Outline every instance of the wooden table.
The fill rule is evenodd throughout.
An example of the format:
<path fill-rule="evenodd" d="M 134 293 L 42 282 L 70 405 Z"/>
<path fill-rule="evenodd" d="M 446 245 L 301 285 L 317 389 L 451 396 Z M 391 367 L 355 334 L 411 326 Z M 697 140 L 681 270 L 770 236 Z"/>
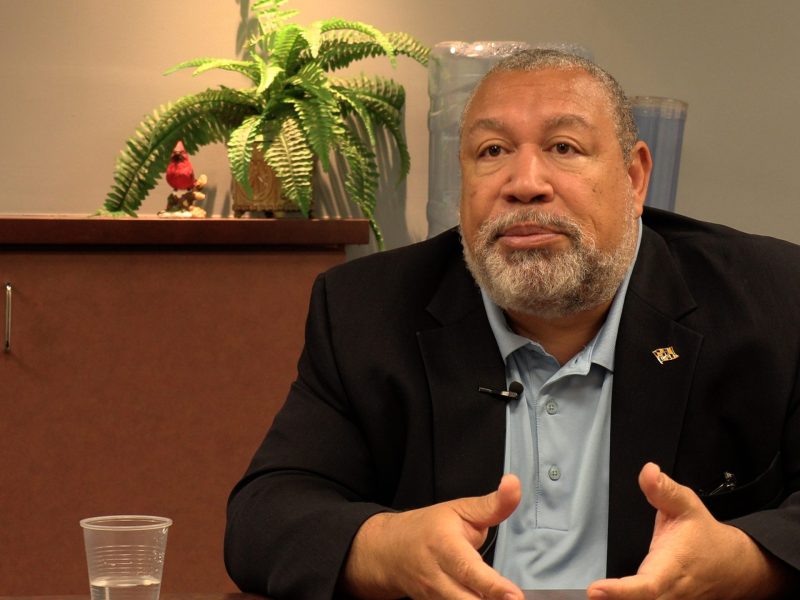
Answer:
<path fill-rule="evenodd" d="M 266 600 L 265 598 L 256 595 L 241 593 L 160 593 L 160 600 Z M 89 597 L 88 589 L 86 595 L 57 595 L 35 596 L 0 596 L 0 600 L 87 600 Z"/>
<path fill-rule="evenodd" d="M 162 593 L 159 600 L 268 600 L 260 596 L 241 593 Z M 525 591 L 525 600 L 586 600 L 585 590 L 537 590 L 535 591 Z M 0 596 L 0 600 L 86 600 L 89 596 L 87 591 L 86 596 L 78 595 L 23 596 Z"/>
<path fill-rule="evenodd" d="M 586 594 L 585 590 L 529 590 L 524 592 L 526 600 L 586 600 Z"/>

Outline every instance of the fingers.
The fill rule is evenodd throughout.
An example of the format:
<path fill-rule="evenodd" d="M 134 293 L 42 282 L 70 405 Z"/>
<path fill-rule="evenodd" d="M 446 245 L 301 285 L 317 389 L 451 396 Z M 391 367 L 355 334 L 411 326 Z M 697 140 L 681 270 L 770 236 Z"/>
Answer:
<path fill-rule="evenodd" d="M 483 598 L 493 600 L 523 600 L 523 593 L 518 587 L 486 564 L 476 550 L 486 537 L 487 528 L 497 524 L 513 512 L 521 499 L 521 484 L 515 476 L 506 476 L 501 480 L 497 490 L 484 496 L 460 499 L 401 513 L 381 513 L 369 518 L 356 533 L 346 562 L 342 579 L 343 588 L 356 597 L 389 597 L 410 596 L 414 598 L 460 600 Z"/>
<path fill-rule="evenodd" d="M 692 511 L 698 507 L 698 500 L 696 494 L 688 488 L 679 484 L 661 471 L 659 466 L 653 463 L 647 463 L 642 469 L 639 476 L 639 486 L 650 504 L 666 517 L 674 518 Z"/>
<path fill-rule="evenodd" d="M 523 593 L 516 585 L 485 563 L 475 549 L 483 542 L 488 528 L 497 525 L 508 517 L 517 507 L 521 498 L 521 483 L 515 475 L 505 475 L 498 486 L 497 490 L 484 496 L 459 499 L 448 504 L 464 522 L 463 535 L 454 537 L 450 541 L 452 545 L 440 555 L 439 565 L 443 572 L 449 579 L 441 589 L 448 591 L 441 596 L 447 598 L 477 597 L 495 600 L 523 600 Z M 455 594 L 458 588 L 464 589 L 461 593 Z"/>
<path fill-rule="evenodd" d="M 720 532 L 713 527 L 716 523 L 692 490 L 679 484 L 661 471 L 660 467 L 653 463 L 647 463 L 641 470 L 639 476 L 639 486 L 649 502 L 657 511 L 649 552 L 640 566 L 636 575 L 615 579 L 607 579 L 594 582 L 587 590 L 588 600 L 637 600 L 661 598 L 666 599 L 689 598 L 695 591 L 700 592 L 704 589 L 700 582 L 713 580 L 710 574 L 715 566 L 714 561 L 708 562 L 703 548 L 718 546 L 712 542 Z M 692 586 L 687 589 L 687 581 Z"/>
<path fill-rule="evenodd" d="M 498 512 L 495 514 L 499 517 L 498 523 L 503 521 L 511 515 L 520 503 L 521 497 L 521 483 L 517 476 L 513 474 L 506 474 L 502 478 L 497 491 L 493 494 L 496 496 Z"/>
<path fill-rule="evenodd" d="M 496 525 L 508 518 L 519 504 L 521 497 L 521 484 L 518 478 L 512 474 L 507 474 L 502 478 L 497 490 L 484 496 L 460 499 L 453 502 L 453 507 L 461 517 L 477 530 L 483 530 Z"/>
<path fill-rule="evenodd" d="M 619 579 L 610 579 L 600 580 L 593 583 L 587 588 L 587 598 L 590 600 L 639 600 L 644 599 L 657 598 L 657 586 L 652 578 L 640 575 L 624 577 Z"/>
<path fill-rule="evenodd" d="M 505 578 L 483 561 L 468 542 L 462 538 L 459 545 L 443 556 L 440 565 L 442 571 L 458 585 L 463 587 L 478 597 L 496 600 L 523 600 L 523 593 L 514 583 Z M 446 595 L 442 597 L 452 597 Z"/>

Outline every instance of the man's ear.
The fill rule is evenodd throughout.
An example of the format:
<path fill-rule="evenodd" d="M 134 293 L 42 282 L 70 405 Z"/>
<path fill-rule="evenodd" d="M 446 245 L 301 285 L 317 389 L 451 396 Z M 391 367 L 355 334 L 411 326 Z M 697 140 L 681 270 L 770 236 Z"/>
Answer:
<path fill-rule="evenodd" d="M 638 214 L 641 215 L 642 210 L 646 197 L 650 178 L 653 166 L 652 156 L 648 146 L 644 141 L 639 140 L 634 146 L 631 152 L 631 159 L 628 168 L 628 174 L 634 199 L 634 205 L 636 206 Z"/>

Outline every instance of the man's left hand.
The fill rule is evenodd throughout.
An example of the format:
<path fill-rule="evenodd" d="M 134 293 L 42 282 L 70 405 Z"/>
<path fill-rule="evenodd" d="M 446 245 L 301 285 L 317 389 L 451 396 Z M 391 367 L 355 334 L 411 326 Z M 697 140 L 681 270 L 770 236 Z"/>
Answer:
<path fill-rule="evenodd" d="M 692 490 L 677 483 L 662 472 L 656 464 L 649 463 L 640 471 L 639 484 L 648 501 L 658 511 L 649 551 L 635 575 L 618 579 L 607 579 L 594 582 L 588 588 L 587 595 L 590 600 L 709 600 L 718 598 L 755 600 L 779 597 L 780 593 L 789 583 L 788 569 L 778 560 L 763 550 L 741 530 L 719 522 L 710 513 Z"/>

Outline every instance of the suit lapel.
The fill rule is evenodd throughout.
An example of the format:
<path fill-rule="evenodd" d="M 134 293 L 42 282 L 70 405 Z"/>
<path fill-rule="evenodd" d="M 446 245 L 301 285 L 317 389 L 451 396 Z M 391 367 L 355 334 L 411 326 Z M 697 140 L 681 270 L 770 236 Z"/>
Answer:
<path fill-rule="evenodd" d="M 611 426 L 608 559 L 607 569 L 609 577 L 634 573 L 649 547 L 655 514 L 638 488 L 638 473 L 647 461 L 657 462 L 667 474 L 672 472 L 681 432 L 682 422 L 702 338 L 700 334 L 680 324 L 679 320 L 695 308 L 695 303 L 662 238 L 645 227 L 642 243 L 626 297 L 617 340 L 612 406 Z M 653 350 L 672 348 L 677 358 L 660 363 Z"/>
<path fill-rule="evenodd" d="M 479 386 L 505 390 L 505 367 L 485 313 L 478 288 L 461 261 L 453 261 L 427 310 L 441 323 L 441 327 L 418 332 L 418 340 L 428 379 L 432 403 L 433 428 L 434 480 L 436 501 L 483 494 L 493 491 L 502 474 L 505 439 L 505 403 L 500 399 L 478 392 Z"/>

